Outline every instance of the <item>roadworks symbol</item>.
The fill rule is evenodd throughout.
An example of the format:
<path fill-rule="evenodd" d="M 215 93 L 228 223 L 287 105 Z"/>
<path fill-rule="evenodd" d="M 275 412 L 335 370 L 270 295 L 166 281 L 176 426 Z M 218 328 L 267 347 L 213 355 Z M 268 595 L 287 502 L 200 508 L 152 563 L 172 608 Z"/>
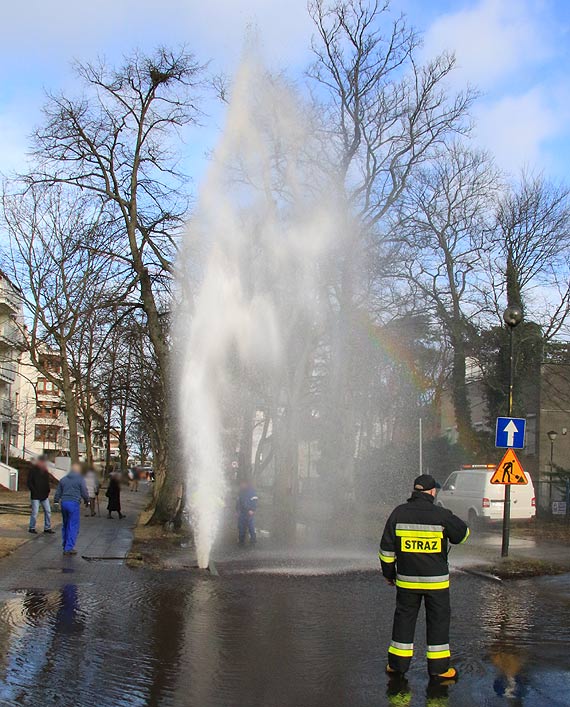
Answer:
<path fill-rule="evenodd" d="M 508 449 L 503 457 L 491 479 L 491 484 L 514 485 L 524 485 L 528 484 L 528 479 L 515 453 L 512 449 Z"/>

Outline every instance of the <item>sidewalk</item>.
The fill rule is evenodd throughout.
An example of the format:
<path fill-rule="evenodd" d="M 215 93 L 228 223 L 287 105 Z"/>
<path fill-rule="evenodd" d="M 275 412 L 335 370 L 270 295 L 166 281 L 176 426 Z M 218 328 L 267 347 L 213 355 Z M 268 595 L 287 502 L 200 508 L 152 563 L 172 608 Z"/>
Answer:
<path fill-rule="evenodd" d="M 132 493 L 125 487 L 121 494 L 121 500 L 126 519 L 107 519 L 106 502 L 104 495 L 100 500 L 102 517 L 85 517 L 83 505 L 81 512 L 81 527 L 76 548 L 79 553 L 75 556 L 67 557 L 62 554 L 60 525 L 61 517 L 57 512 L 53 517 L 56 533 L 50 536 L 39 532 L 37 536 L 28 535 L 29 540 L 10 555 L 0 560 L 0 589 L 5 591 L 22 587 L 59 585 L 62 575 L 73 574 L 73 583 L 98 581 L 104 573 L 104 583 L 109 586 L 117 572 L 124 566 L 124 562 L 119 560 L 95 559 L 91 561 L 82 558 L 125 558 L 130 549 L 137 519 L 149 500 L 149 487 L 146 482 L 140 484 L 139 493 Z"/>
<path fill-rule="evenodd" d="M 568 545 L 516 536 L 516 531 L 510 535 L 509 558 L 501 558 L 502 535 L 500 531 L 492 532 L 475 530 L 466 544 L 452 547 L 449 558 L 451 567 L 459 569 L 475 567 L 506 578 L 515 578 L 519 576 L 537 576 L 570 572 L 570 549 Z"/>

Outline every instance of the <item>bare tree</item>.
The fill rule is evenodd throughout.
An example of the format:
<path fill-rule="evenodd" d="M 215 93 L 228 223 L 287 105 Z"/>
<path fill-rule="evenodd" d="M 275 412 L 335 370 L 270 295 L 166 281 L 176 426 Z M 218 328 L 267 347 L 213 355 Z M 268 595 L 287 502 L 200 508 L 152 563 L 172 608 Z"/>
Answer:
<path fill-rule="evenodd" d="M 449 341 L 452 353 L 451 389 L 460 442 L 467 448 L 475 447 L 466 382 L 466 360 L 477 314 L 477 284 L 482 272 L 482 259 L 487 249 L 493 200 L 498 186 L 498 173 L 485 153 L 472 150 L 461 144 L 454 144 L 448 149 L 442 150 L 429 166 L 422 167 L 410 181 L 393 219 L 392 232 L 395 239 L 400 239 L 403 244 L 403 275 L 422 296 L 440 325 L 443 336 Z"/>
<path fill-rule="evenodd" d="M 567 333 L 570 307 L 570 191 L 565 185 L 553 183 L 541 176 L 523 172 L 517 181 L 506 186 L 497 202 L 489 252 L 486 258 L 486 272 L 480 286 L 480 299 L 486 310 L 487 329 L 482 333 L 478 353 L 484 376 L 490 419 L 506 410 L 508 391 L 507 384 L 510 366 L 508 332 L 501 318 L 506 305 L 520 306 L 525 319 L 513 332 L 515 343 L 514 388 L 514 406 L 516 414 L 522 415 L 538 406 L 536 387 L 531 384 L 540 373 L 540 365 L 560 335 Z"/>
<path fill-rule="evenodd" d="M 570 191 L 566 186 L 553 183 L 543 177 L 523 173 L 518 183 L 510 186 L 503 194 L 497 206 L 493 237 L 494 247 L 488 260 L 488 279 L 485 291 L 489 308 L 500 319 L 505 302 L 529 310 L 530 318 L 542 325 L 546 340 L 555 337 L 564 327 L 570 308 Z"/>
<path fill-rule="evenodd" d="M 455 60 L 452 55 L 443 54 L 424 65 L 419 64 L 417 54 L 421 39 L 402 16 L 392 19 L 388 2 L 381 3 L 376 0 L 342 0 L 338 2 L 311 0 L 308 9 L 318 31 L 312 47 L 317 59 L 308 73 L 325 91 L 327 139 L 332 143 L 334 164 L 352 202 L 357 206 L 361 220 L 367 228 L 381 221 L 402 193 L 414 168 L 433 157 L 433 150 L 447 140 L 450 134 L 467 131 L 466 114 L 475 96 L 471 89 L 450 97 L 445 81 L 454 68 Z"/>
<path fill-rule="evenodd" d="M 312 46 L 316 59 L 308 74 L 316 84 L 315 94 L 320 105 L 322 118 L 323 155 L 328 157 L 324 168 L 336 174 L 340 193 L 353 220 L 347 219 L 345 240 L 339 250 L 329 290 L 330 312 L 327 391 L 323 391 L 324 469 L 338 477 L 351 474 L 354 444 L 355 418 L 350 382 L 353 330 L 361 308 L 367 308 L 363 295 L 366 288 L 369 248 L 382 253 L 385 247 L 381 235 L 384 222 L 404 193 L 410 179 L 455 134 L 468 131 L 467 112 L 474 98 L 472 90 L 451 95 L 446 82 L 455 64 L 454 56 L 444 54 L 422 65 L 418 59 L 419 37 L 402 16 L 392 17 L 388 4 L 372 0 L 311 0 L 309 10 L 317 32 Z"/>
<path fill-rule="evenodd" d="M 178 230 L 186 215 L 188 206 L 183 176 L 178 169 L 172 140 L 183 127 L 196 123 L 199 113 L 196 102 L 204 68 L 184 49 L 177 52 L 159 48 L 153 55 L 133 54 L 118 69 L 101 64 L 76 64 L 76 71 L 84 86 L 82 98 L 73 99 L 63 95 L 51 95 L 45 109 L 45 122 L 34 134 L 36 168 L 29 178 L 31 183 L 64 183 L 98 196 L 115 217 L 119 236 L 112 248 L 112 257 L 121 259 L 130 266 L 148 324 L 148 331 L 157 363 L 162 388 L 160 399 L 167 405 L 169 381 L 169 345 L 167 329 L 162 320 L 168 306 L 169 281 Z M 175 487 L 174 470 L 168 466 L 168 446 L 166 442 L 157 471 L 155 520 L 169 520 L 177 512 Z M 168 434 L 168 411 L 166 407 L 161 418 L 166 428 L 160 435 L 166 441 Z"/>
<path fill-rule="evenodd" d="M 34 366 L 63 393 L 70 435 L 70 456 L 74 462 L 79 459 L 77 382 L 72 365 L 71 349 L 89 326 L 94 301 L 111 278 L 112 262 L 98 254 L 98 247 L 103 244 L 100 203 L 80 193 L 71 194 L 67 188 L 60 186 L 50 189 L 37 185 L 23 193 L 4 193 L 3 202 L 5 222 L 9 233 L 13 276 L 22 292 L 29 325 L 23 330 L 26 349 Z M 52 365 L 53 352 L 57 352 L 58 370 Z"/>

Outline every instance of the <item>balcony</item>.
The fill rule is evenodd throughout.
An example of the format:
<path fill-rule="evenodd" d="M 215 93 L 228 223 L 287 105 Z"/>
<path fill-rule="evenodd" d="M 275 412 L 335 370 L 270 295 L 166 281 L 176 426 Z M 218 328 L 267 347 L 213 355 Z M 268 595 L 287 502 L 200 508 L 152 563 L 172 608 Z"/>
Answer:
<path fill-rule="evenodd" d="M 11 400 L 7 398 L 0 398 L 0 416 L 5 420 L 10 420 L 14 417 L 13 412 L 13 408 Z"/>
<path fill-rule="evenodd" d="M 0 287 L 0 311 L 12 315 L 16 315 L 20 313 L 21 305 L 21 300 L 6 287 Z"/>
<path fill-rule="evenodd" d="M 14 323 L 9 321 L 6 321 L 0 325 L 0 345 L 4 348 L 15 348 L 20 346 L 22 342 L 22 336 L 20 331 Z"/>
<path fill-rule="evenodd" d="M 36 413 L 35 419 L 37 424 L 44 425 L 48 425 L 51 427 L 64 428 L 68 422 L 65 419 L 55 418 L 49 415 L 44 414 L 40 413 Z"/>
<path fill-rule="evenodd" d="M 63 410 L 63 396 L 59 390 L 51 391 L 43 391 L 38 389 L 36 394 L 37 400 L 43 402 L 47 403 L 58 404 L 62 406 L 62 412 Z"/>
<path fill-rule="evenodd" d="M 17 363 L 13 361 L 3 361 L 0 353 L 0 381 L 8 383 L 12 383 L 16 380 L 17 370 Z"/>

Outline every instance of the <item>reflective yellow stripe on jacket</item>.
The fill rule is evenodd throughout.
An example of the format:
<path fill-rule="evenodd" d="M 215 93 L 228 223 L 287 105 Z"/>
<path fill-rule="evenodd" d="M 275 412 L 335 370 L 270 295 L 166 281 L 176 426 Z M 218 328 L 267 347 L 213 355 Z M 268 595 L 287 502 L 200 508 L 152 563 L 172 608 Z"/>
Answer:
<path fill-rule="evenodd" d="M 436 590 L 449 588 L 449 574 L 437 576 L 410 576 L 397 574 L 396 579 L 396 586 L 405 589 L 428 590 Z"/>

